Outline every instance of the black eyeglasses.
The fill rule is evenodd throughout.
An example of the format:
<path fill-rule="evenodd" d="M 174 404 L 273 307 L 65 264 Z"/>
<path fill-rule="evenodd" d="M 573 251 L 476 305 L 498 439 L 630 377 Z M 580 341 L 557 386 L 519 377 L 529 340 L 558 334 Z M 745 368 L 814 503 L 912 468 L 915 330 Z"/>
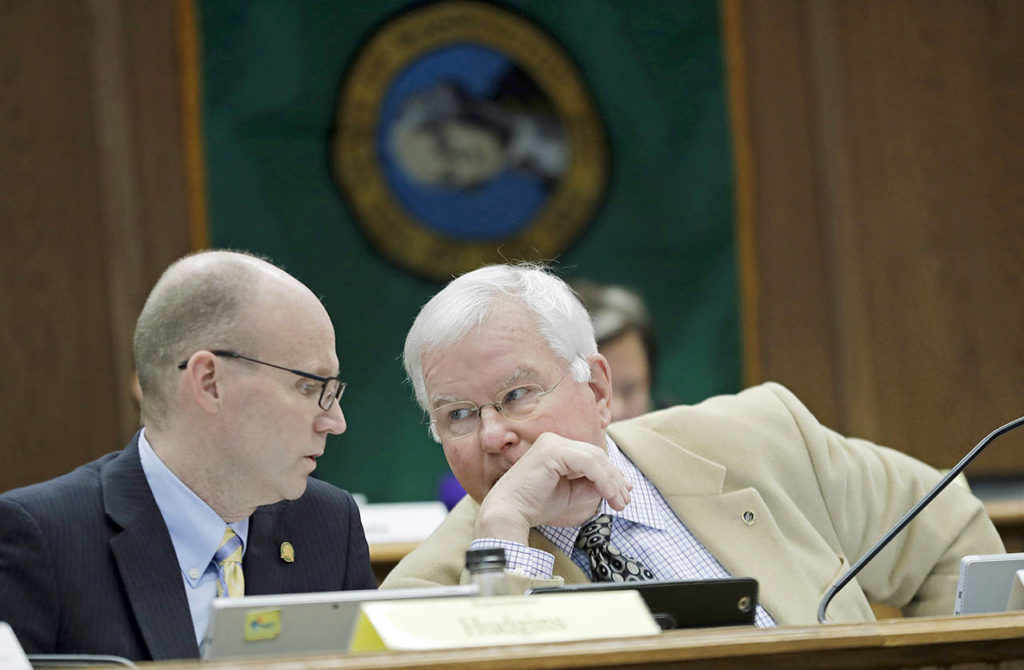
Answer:
<path fill-rule="evenodd" d="M 339 401 L 348 385 L 338 377 L 324 377 L 315 374 L 270 363 L 253 358 L 228 350 L 211 350 L 210 353 L 217 356 L 244 360 L 288 372 L 320 383 L 321 387 L 318 402 L 319 407 L 325 411 L 329 411 L 336 399 Z M 187 369 L 188 359 L 177 365 L 178 369 Z M 316 390 L 311 388 L 310 393 Z"/>

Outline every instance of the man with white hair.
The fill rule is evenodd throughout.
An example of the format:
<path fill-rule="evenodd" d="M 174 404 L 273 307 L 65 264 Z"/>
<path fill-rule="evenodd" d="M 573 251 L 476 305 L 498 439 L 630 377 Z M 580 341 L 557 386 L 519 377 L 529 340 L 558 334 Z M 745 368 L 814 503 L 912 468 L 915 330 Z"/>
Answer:
<path fill-rule="evenodd" d="M 347 424 L 338 402 L 346 386 L 339 378 L 333 326 L 320 300 L 296 278 L 264 260 L 243 253 L 212 251 L 190 255 L 169 266 L 152 290 L 137 322 L 134 343 L 144 426 L 124 448 L 55 479 L 0 495 L 0 620 L 10 623 L 27 654 L 103 654 L 141 660 L 198 657 L 213 597 L 375 588 L 357 506 L 347 492 L 309 477 L 325 447 L 327 435 L 344 433 Z"/>
<path fill-rule="evenodd" d="M 757 625 L 815 623 L 818 604 L 827 588 L 941 477 L 934 469 L 899 452 L 838 434 L 822 426 L 788 390 L 774 383 L 609 425 L 613 372 L 597 350 L 588 314 L 564 282 L 538 266 L 487 266 L 455 279 L 422 308 L 405 340 L 404 363 L 420 406 L 429 414 L 431 434 L 441 442 L 450 467 L 468 494 L 435 532 L 392 571 L 383 588 L 465 582 L 464 555 L 469 548 L 504 547 L 514 589 L 593 581 L 706 579 L 730 576 L 755 577 L 760 585 Z M 850 622 L 874 619 L 869 602 L 894 605 L 910 615 L 952 614 L 959 557 L 969 553 L 998 553 L 1004 548 L 980 501 L 958 486 L 945 491 L 831 603 L 830 620 Z"/>

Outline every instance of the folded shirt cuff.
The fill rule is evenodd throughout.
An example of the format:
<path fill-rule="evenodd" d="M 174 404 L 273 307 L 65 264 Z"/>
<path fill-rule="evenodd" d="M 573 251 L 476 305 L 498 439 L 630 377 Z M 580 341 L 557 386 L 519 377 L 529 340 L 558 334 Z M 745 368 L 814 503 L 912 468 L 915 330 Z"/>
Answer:
<path fill-rule="evenodd" d="M 554 556 L 548 552 L 515 542 L 494 538 L 479 538 L 472 541 L 470 546 L 471 550 L 499 547 L 505 550 L 506 564 L 506 569 L 532 579 L 553 579 Z"/>

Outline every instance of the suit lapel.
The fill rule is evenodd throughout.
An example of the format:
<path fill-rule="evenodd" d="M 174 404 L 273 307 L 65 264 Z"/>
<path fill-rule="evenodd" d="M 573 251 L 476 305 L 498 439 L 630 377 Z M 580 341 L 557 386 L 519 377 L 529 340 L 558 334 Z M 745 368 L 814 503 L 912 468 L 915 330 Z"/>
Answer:
<path fill-rule="evenodd" d="M 296 592 L 304 590 L 290 583 L 288 577 L 301 576 L 302 571 L 283 569 L 278 547 L 273 540 L 273 531 L 279 517 L 281 504 L 260 507 L 250 518 L 248 539 L 243 564 L 246 583 L 246 595 L 255 595 Z"/>
<path fill-rule="evenodd" d="M 684 449 L 679 445 L 646 428 L 621 424 L 608 430 L 619 447 L 659 490 L 678 517 L 717 559 L 730 574 L 739 577 L 752 577 L 758 580 L 761 603 L 776 620 L 788 623 L 816 623 L 816 612 L 808 610 L 807 602 L 818 602 L 822 594 L 820 586 L 833 575 L 809 575 L 801 568 L 809 566 L 820 567 L 822 561 L 803 555 L 814 548 L 799 547 L 788 541 L 759 493 L 753 487 L 723 492 L 727 468 Z M 839 615 L 841 606 L 838 599 L 830 614 Z"/>
<path fill-rule="evenodd" d="M 104 466 L 100 475 L 106 515 L 123 530 L 111 539 L 110 546 L 120 573 L 130 605 L 148 650 L 155 660 L 197 657 L 198 651 L 193 624 L 174 548 L 162 516 L 149 488 L 140 462 L 136 435 L 123 453 Z"/>

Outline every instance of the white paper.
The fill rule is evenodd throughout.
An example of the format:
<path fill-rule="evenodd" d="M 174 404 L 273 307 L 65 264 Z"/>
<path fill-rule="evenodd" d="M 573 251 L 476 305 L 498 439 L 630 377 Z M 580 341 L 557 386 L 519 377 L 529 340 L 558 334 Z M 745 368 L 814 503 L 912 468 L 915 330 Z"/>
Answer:
<path fill-rule="evenodd" d="M 11 627 L 5 622 L 0 622 L 0 668 L 12 670 L 32 670 L 31 665 L 26 656 Z"/>
<path fill-rule="evenodd" d="M 379 503 L 360 506 L 360 514 L 367 541 L 370 545 L 378 544 L 420 542 L 426 538 L 447 517 L 447 509 L 442 502 L 419 502 L 415 503 Z"/>

